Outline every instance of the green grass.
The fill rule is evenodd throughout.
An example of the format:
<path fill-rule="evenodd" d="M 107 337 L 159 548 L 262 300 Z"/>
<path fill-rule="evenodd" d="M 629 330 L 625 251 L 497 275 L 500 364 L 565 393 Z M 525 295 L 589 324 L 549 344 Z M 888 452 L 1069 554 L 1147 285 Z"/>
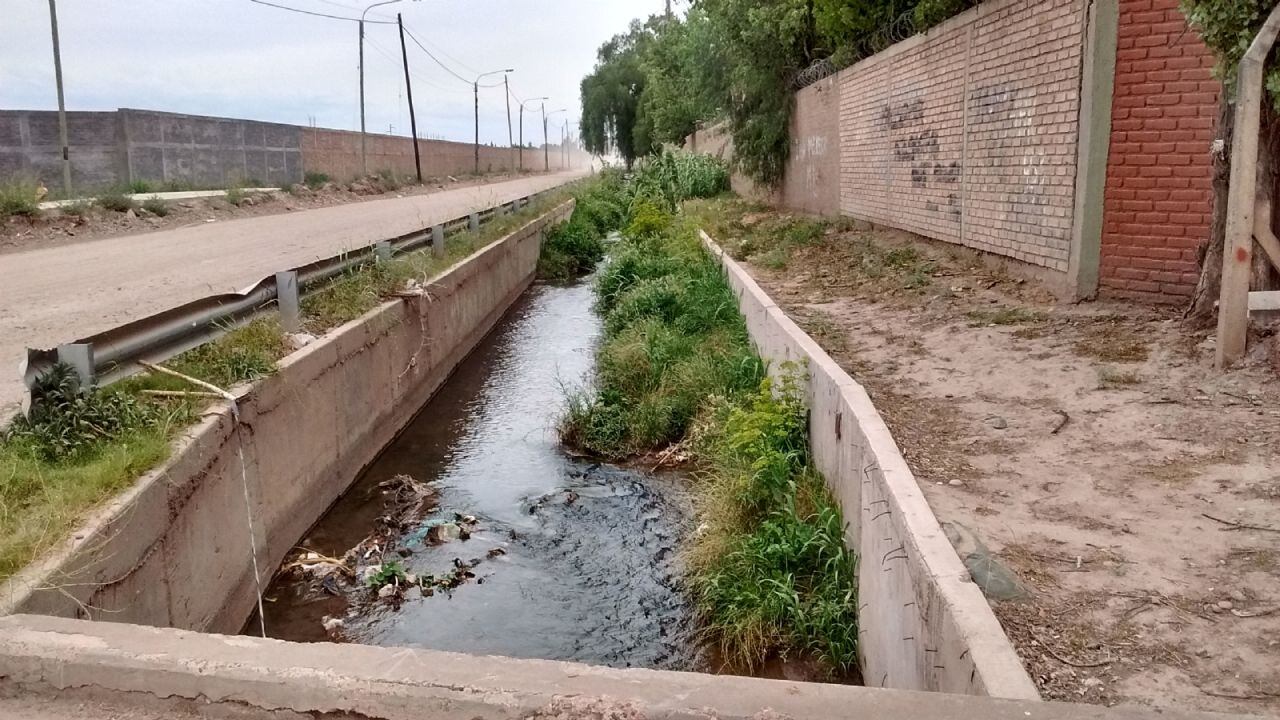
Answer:
<path fill-rule="evenodd" d="M 92 201 L 86 200 L 79 200 L 60 207 L 60 212 L 66 215 L 79 217 L 83 217 L 87 215 L 91 212 L 93 205 Z"/>
<path fill-rule="evenodd" d="M 690 585 L 704 632 L 731 666 L 748 671 L 772 656 L 798 655 L 817 660 L 834 677 L 854 669 L 857 657 L 856 560 L 844 546 L 842 513 L 809 463 L 807 415 L 794 368 L 778 388 L 765 378 L 765 365 L 752 351 L 742 318 L 718 263 L 703 250 L 695 232 L 705 215 L 670 213 L 668 198 L 653 198 L 653 192 L 685 186 L 679 179 L 645 180 L 642 166 L 637 188 L 621 188 L 619 205 L 627 208 L 621 240 L 596 278 L 597 310 L 604 322 L 593 386 L 570 394 L 560 430 L 564 442 L 605 458 L 621 459 L 682 443 L 691 449 L 700 471 L 696 495 L 702 527 L 689 548 Z"/>
<path fill-rule="evenodd" d="M 154 186 L 149 182 L 145 180 L 133 180 L 128 185 L 127 192 L 131 194 L 146 194 L 155 192 Z"/>
<path fill-rule="evenodd" d="M 38 186 L 35 182 L 15 180 L 0 185 L 0 219 L 15 215 L 28 216 L 34 216 L 39 214 Z"/>
<path fill-rule="evenodd" d="M 323 187 L 326 183 L 330 182 L 330 176 L 321 172 L 309 171 L 304 174 L 304 183 L 310 190 L 318 190 Z"/>
<path fill-rule="evenodd" d="M 236 186 L 232 186 L 227 189 L 225 193 L 225 198 L 228 203 L 236 207 L 240 207 L 244 202 L 247 196 L 246 192 L 242 187 Z"/>

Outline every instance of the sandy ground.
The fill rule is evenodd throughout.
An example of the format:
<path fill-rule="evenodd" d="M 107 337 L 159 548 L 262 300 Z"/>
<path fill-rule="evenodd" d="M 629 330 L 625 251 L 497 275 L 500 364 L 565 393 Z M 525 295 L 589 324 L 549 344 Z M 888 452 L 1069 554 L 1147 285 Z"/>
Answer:
<path fill-rule="evenodd" d="M 1124 703 L 1280 715 L 1280 388 L 1275 369 L 1259 356 L 1275 352 L 1274 340 L 1260 342 L 1252 364 L 1225 374 L 1212 370 L 1212 343 L 1174 315 L 1120 303 L 1058 304 L 1039 287 L 983 265 L 972 255 L 897 232 L 846 229 L 794 251 L 785 269 L 747 263 L 759 282 L 872 394 L 940 520 L 969 527 L 1019 580 L 1027 597 L 992 604 L 1045 698 L 1109 704 Z M 885 256 L 884 251 L 910 245 L 915 253 Z"/>
<path fill-rule="evenodd" d="M 19 368 L 27 347 L 53 347 L 209 295 L 237 290 L 254 284 L 267 275 L 402 234 L 568 182 L 586 171 L 536 176 L 433 193 L 364 201 L 315 209 L 214 222 L 15 253 L 0 254 L 0 418 L 15 412 L 23 390 Z"/>

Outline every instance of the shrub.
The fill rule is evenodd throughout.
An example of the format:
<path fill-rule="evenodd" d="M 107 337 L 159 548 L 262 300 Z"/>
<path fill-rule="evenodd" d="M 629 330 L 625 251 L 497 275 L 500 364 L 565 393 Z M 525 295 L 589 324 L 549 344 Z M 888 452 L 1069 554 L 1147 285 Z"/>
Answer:
<path fill-rule="evenodd" d="M 309 171 L 304 174 L 304 184 L 312 190 L 318 190 L 330 181 L 330 176 L 321 172 Z"/>
<path fill-rule="evenodd" d="M 99 195 L 95 200 L 96 205 L 110 211 L 124 213 L 134 209 L 135 205 L 134 200 L 126 194 L 116 191 L 111 191 Z"/>
<path fill-rule="evenodd" d="M 591 270 L 604 257 L 604 245 L 600 236 L 591 226 L 575 218 L 570 222 L 560 224 L 550 229 L 545 236 L 539 261 L 539 275 L 547 279 L 560 280 L 568 279 Z"/>
<path fill-rule="evenodd" d="M 155 191 L 153 185 L 149 182 L 145 180 L 133 180 L 128 185 L 128 192 L 135 195 L 151 193 Z"/>
<path fill-rule="evenodd" d="M 93 204 L 90 200 L 77 200 L 77 201 L 61 206 L 60 210 L 63 214 L 71 216 L 82 217 L 88 215 L 92 208 Z"/>
<path fill-rule="evenodd" d="M 39 214 L 39 191 L 37 183 L 26 181 L 13 181 L 0 186 L 0 218 L 17 215 L 32 216 Z"/>
<path fill-rule="evenodd" d="M 168 215 L 170 211 L 168 204 L 164 200 L 154 195 L 143 202 L 141 207 L 145 210 L 159 217 L 164 217 Z"/>
<path fill-rule="evenodd" d="M 239 207 L 243 204 L 246 197 L 246 193 L 242 187 L 234 186 L 227 189 L 225 195 L 227 202 L 234 206 Z"/>

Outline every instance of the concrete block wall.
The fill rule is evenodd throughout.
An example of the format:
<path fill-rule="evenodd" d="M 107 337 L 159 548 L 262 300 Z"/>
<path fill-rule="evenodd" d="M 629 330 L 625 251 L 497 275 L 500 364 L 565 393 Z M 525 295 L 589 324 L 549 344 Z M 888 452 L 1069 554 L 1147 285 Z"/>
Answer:
<path fill-rule="evenodd" d="M 469 256 L 430 282 L 430 296 L 391 300 L 280 361 L 277 373 L 239 390 L 240 425 L 236 427 L 226 406 L 217 407 L 180 440 L 169 461 L 143 476 L 129 489 L 109 502 L 58 549 L 0 585 L 0 615 L 22 612 L 237 634 L 257 601 L 246 503 L 253 511 L 253 537 L 264 582 L 298 540 L 420 408 L 533 280 L 544 227 L 569 217 L 571 201 Z M 242 477 L 239 453 L 243 452 L 246 474 Z"/>
<path fill-rule="evenodd" d="M 840 207 L 845 214 L 986 251 L 1065 273 L 1069 262 L 1076 165 L 1084 3 L 1080 0 L 991 0 L 839 73 L 841 166 Z"/>
<path fill-rule="evenodd" d="M 62 164 L 57 112 L 0 110 L 0 182 L 11 180 L 41 180 L 51 189 L 61 186 Z M 125 171 L 123 164 L 123 135 L 115 112 L 68 112 L 68 131 L 72 162 L 72 181 L 75 186 L 100 187 L 118 184 Z"/>
<path fill-rule="evenodd" d="M 1219 111 L 1221 84 L 1212 76 L 1213 56 L 1194 30 L 1189 29 L 1176 0 L 1121 0 L 1117 41 L 1111 140 L 1107 165 L 1103 232 L 1101 246 L 1100 281 L 1102 295 L 1166 304 L 1186 302 L 1198 279 L 1197 248 L 1208 239 L 1212 202 L 1212 162 L 1210 150 Z"/>
<path fill-rule="evenodd" d="M 979 588 L 975 585 L 945 535 L 889 431 L 865 390 L 782 311 L 741 266 L 722 252 L 713 240 L 703 233 L 704 246 L 721 261 L 754 345 L 775 373 L 789 362 L 802 368 L 807 375 L 811 454 L 841 508 L 846 525 L 846 543 L 858 555 L 859 651 L 862 674 L 867 686 L 1037 700 L 1038 693 Z"/>
<path fill-rule="evenodd" d="M 142 110 L 120 109 L 118 114 L 126 150 L 127 178 L 145 180 L 155 183 L 176 183 L 199 187 L 223 187 L 237 183 L 260 187 L 302 182 L 303 175 L 298 126 L 292 125 Z"/>

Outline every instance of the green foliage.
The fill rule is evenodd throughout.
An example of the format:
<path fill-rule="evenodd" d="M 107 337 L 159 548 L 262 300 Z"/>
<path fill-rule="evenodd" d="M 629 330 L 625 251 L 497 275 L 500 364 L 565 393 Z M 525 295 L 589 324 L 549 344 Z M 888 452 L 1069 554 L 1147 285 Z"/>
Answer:
<path fill-rule="evenodd" d="M 225 193 L 225 198 L 228 203 L 239 208 L 243 203 L 247 195 L 244 189 L 238 186 L 234 186 L 227 189 Z"/>
<path fill-rule="evenodd" d="M 21 180 L 16 180 L 0 185 L 0 219 L 15 215 L 33 216 L 39 214 L 39 192 L 37 183 Z"/>
<path fill-rule="evenodd" d="M 1181 8 L 1190 23 L 1200 34 L 1205 43 L 1214 51 L 1217 57 L 1216 73 L 1228 88 L 1234 88 L 1239 63 L 1274 5 L 1260 0 L 1181 0 Z M 1280 111 L 1280 68 L 1274 63 L 1274 52 L 1268 60 L 1265 79 L 1267 90 L 1276 109 Z"/>
<path fill-rule="evenodd" d="M 141 208 L 159 217 L 164 217 L 168 215 L 170 211 L 168 204 L 160 197 L 154 195 L 143 201 Z"/>
<path fill-rule="evenodd" d="M 117 191 L 111 191 L 99 195 L 94 201 L 97 205 L 109 211 L 124 213 L 134 209 L 135 204 L 132 198 L 125 194 Z"/>
<path fill-rule="evenodd" d="M 94 204 L 88 200 L 78 200 L 69 204 L 61 206 L 60 210 L 63 214 L 78 217 L 83 217 L 89 214 Z"/>
<path fill-rule="evenodd" d="M 38 379 L 32 389 L 32 404 L 28 415 L 17 415 L 4 433 L 5 443 L 23 443 L 38 460 L 52 462 L 73 459 L 89 454 L 102 443 L 154 424 L 155 418 L 149 407 L 128 395 L 82 387 L 74 369 L 64 364 L 57 364 Z"/>
<path fill-rule="evenodd" d="M 599 48 L 595 69 L 581 83 L 582 110 L 581 129 L 583 143 L 588 152 L 602 155 L 616 151 L 630 168 L 635 159 L 651 151 L 649 139 L 636 132 L 641 97 L 645 86 L 645 76 L 641 63 L 642 47 L 648 36 L 637 20 L 632 25 L 629 33 L 615 36 Z"/>
<path fill-rule="evenodd" d="M 128 185 L 128 193 L 135 194 L 145 194 L 155 192 L 154 187 L 151 183 L 145 180 L 140 179 L 131 181 Z"/>
<path fill-rule="evenodd" d="M 373 589 L 378 589 L 385 585 L 392 583 L 403 586 L 407 581 L 407 574 L 401 561 L 393 560 L 382 563 L 375 572 L 371 573 L 366 579 L 366 586 Z"/>
<path fill-rule="evenodd" d="M 591 270 L 604 257 L 604 246 L 602 238 L 590 224 L 584 221 L 572 220 L 549 229 L 543 241 L 538 267 L 539 276 L 548 279 L 563 280 L 575 277 Z"/>
<path fill-rule="evenodd" d="M 664 208 L 668 212 L 674 212 L 679 203 L 689 199 L 711 197 L 729 190 L 730 180 L 727 168 L 717 159 L 707 156 L 667 149 L 648 159 L 633 181 L 632 196 L 637 201 L 643 200 Z"/>
<path fill-rule="evenodd" d="M 330 176 L 322 172 L 312 171 L 307 171 L 304 176 L 304 184 L 311 190 L 318 190 L 330 181 Z"/>

